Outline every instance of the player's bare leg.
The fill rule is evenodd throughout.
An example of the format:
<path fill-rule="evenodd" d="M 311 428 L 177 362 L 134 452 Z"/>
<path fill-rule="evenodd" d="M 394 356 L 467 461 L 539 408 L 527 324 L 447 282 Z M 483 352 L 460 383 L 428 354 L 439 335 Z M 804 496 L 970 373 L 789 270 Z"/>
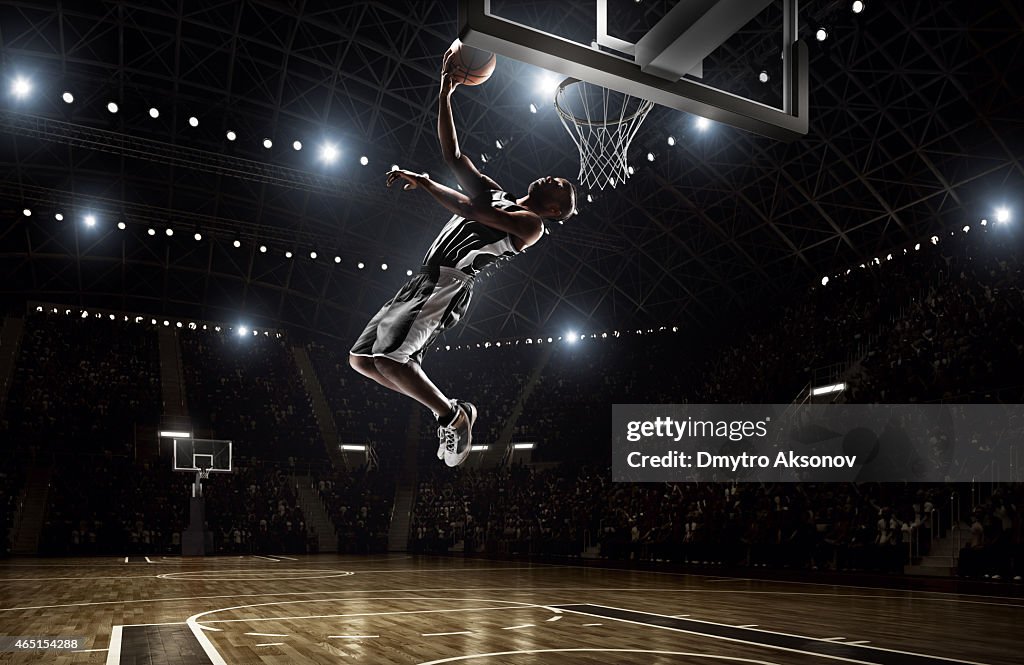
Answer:
<path fill-rule="evenodd" d="M 373 380 L 384 387 L 402 394 L 406 394 L 377 370 L 373 357 L 349 354 L 349 363 L 352 368 L 364 376 Z"/>

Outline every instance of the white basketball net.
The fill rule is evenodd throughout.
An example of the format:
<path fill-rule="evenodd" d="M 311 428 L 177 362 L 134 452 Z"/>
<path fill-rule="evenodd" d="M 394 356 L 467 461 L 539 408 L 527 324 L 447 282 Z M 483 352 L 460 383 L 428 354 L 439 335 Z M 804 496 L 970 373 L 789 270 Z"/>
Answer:
<path fill-rule="evenodd" d="M 555 96 L 554 104 L 564 127 L 578 147 L 580 155 L 579 181 L 586 187 L 603 189 L 607 186 L 615 187 L 630 176 L 627 154 L 629 146 L 637 131 L 654 105 L 652 102 L 569 77 L 560 84 Z"/>

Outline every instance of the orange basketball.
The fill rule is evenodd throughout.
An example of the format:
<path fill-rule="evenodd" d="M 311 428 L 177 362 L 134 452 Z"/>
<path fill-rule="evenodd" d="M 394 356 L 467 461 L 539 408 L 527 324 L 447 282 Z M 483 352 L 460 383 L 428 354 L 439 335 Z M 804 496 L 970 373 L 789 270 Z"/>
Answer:
<path fill-rule="evenodd" d="M 486 81 L 492 73 L 496 64 L 496 58 L 495 54 L 463 44 L 457 38 L 450 47 L 451 54 L 450 58 L 450 71 L 453 78 L 457 83 L 471 86 L 478 85 Z"/>

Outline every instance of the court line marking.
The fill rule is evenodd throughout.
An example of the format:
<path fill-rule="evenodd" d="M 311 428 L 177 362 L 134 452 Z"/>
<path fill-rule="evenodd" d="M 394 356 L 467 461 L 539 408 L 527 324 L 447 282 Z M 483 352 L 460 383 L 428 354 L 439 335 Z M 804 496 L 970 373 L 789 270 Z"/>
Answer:
<path fill-rule="evenodd" d="M 127 556 L 125 557 L 124 558 L 124 563 L 128 563 L 129 561 L 129 557 Z"/>
<path fill-rule="evenodd" d="M 744 625 L 739 625 L 735 627 L 741 628 L 745 628 L 745 629 L 758 627 L 758 625 L 756 624 L 748 624 Z M 686 617 L 690 615 L 688 615 L 677 615 L 680 617 Z"/>
<path fill-rule="evenodd" d="M 112 628 L 106 661 L 106 665 L 120 665 L 120 657 L 123 629 L 123 625 L 114 625 Z"/>
<path fill-rule="evenodd" d="M 732 590 L 642 588 L 562 587 L 522 587 L 514 589 L 499 587 L 468 587 L 462 588 L 440 587 L 389 589 L 338 589 L 321 591 L 230 594 L 209 596 L 175 597 L 102 601 L 85 601 L 76 603 L 0 608 L 0 612 L 21 611 L 104 605 L 257 597 L 293 596 L 297 595 L 387 593 L 402 592 L 407 593 L 441 591 L 449 592 L 456 591 L 518 593 L 572 591 L 601 592 L 687 593 L 709 593 L 767 595 L 792 595 L 818 597 L 849 598 L 876 600 L 912 600 L 922 602 L 944 602 L 987 605 L 1006 608 L 1024 608 L 1024 604 L 994 603 L 953 598 L 949 599 L 858 594 Z M 132 576 L 53 578 L 48 579 L 82 580 L 87 579 L 152 579 L 160 576 Z M 349 575 L 344 575 L 310 579 L 337 580 L 357 573 L 348 570 Z M 204 579 L 176 578 L 180 581 L 210 581 Z M 39 581 L 40 578 L 27 578 L 23 581 Z M 557 608 L 546 606 L 555 613 Z"/>
<path fill-rule="evenodd" d="M 470 635 L 473 633 L 470 631 L 455 631 L 453 632 L 429 633 L 421 634 L 421 636 L 438 636 L 461 635 Z"/>
<path fill-rule="evenodd" d="M 589 623 L 587 624 L 581 624 L 585 627 L 597 626 L 601 626 L 604 624 L 598 623 Z"/>
<path fill-rule="evenodd" d="M 293 561 L 299 561 L 299 559 L 282 555 L 273 555 L 276 557 L 280 559 L 285 559 Z"/>
<path fill-rule="evenodd" d="M 823 642 L 824 641 L 839 641 L 847 639 L 844 637 L 830 637 L 828 638 L 821 638 Z"/>
<path fill-rule="evenodd" d="M 77 653 L 84 652 L 98 652 L 107 651 L 110 649 L 108 648 L 96 648 L 92 649 L 83 649 L 74 651 L 72 651 Z"/>
<path fill-rule="evenodd" d="M 849 641 L 844 643 L 852 645 L 868 644 L 871 642 L 867 640 L 861 640 L 859 641 Z"/>
<path fill-rule="evenodd" d="M 227 665 L 226 661 L 224 660 L 196 621 L 196 617 L 202 614 L 194 615 L 186 619 L 185 623 L 192 632 L 198 641 L 201 647 L 213 665 Z"/>
<path fill-rule="evenodd" d="M 535 627 L 535 624 L 521 624 L 523 625 L 510 626 L 501 628 L 501 630 L 515 630 L 523 628 Z"/>
<path fill-rule="evenodd" d="M 251 636 L 255 636 L 276 637 L 287 637 L 289 634 L 276 634 L 253 632 L 248 632 L 244 635 Z"/>
<path fill-rule="evenodd" d="M 145 558 L 147 564 L 151 564 L 155 562 L 151 561 L 148 556 L 143 557 Z"/>
<path fill-rule="evenodd" d="M 280 561 L 277 559 L 259 555 L 251 555 L 257 558 L 258 558 L 270 561 L 271 561 L 276 563 Z"/>
<path fill-rule="evenodd" d="M 501 656 L 524 654 L 585 652 L 620 653 L 640 653 L 664 655 L 678 655 L 690 657 L 719 659 L 734 662 L 748 663 L 754 665 L 779 665 L 772 662 L 739 657 L 691 652 L 681 652 L 654 650 L 598 648 L 566 648 L 564 649 L 538 649 L 511 651 L 464 655 L 419 663 L 419 665 L 440 665 L 460 661 Z"/>
<path fill-rule="evenodd" d="M 272 617 L 219 620 L 207 620 L 202 623 L 236 623 L 262 621 L 281 621 L 309 619 L 339 618 L 396 615 L 435 613 L 447 613 L 471 611 L 481 611 L 531 609 L 545 607 L 540 605 L 526 605 L 513 607 L 489 607 L 442 609 L 380 612 L 341 614 Z M 328 599 L 332 600 L 352 600 L 350 599 Z M 489 602 L 503 602 L 493 600 Z"/>
<path fill-rule="evenodd" d="M 548 619 L 547 618 L 547 622 L 554 622 L 559 620 L 563 617 L 559 614 L 557 615 L 552 617 Z"/>
<path fill-rule="evenodd" d="M 752 642 L 745 640 L 689 631 L 684 629 L 661 626 L 612 617 L 605 617 L 575 610 L 567 610 L 563 606 L 562 610 L 571 611 L 590 616 L 600 616 L 639 625 L 645 625 L 692 634 L 703 635 L 714 638 L 750 644 L 755 644 L 765 647 L 779 649 L 829 658 L 871 665 L 878 665 L 873 661 L 862 661 L 839 656 L 835 656 L 805 651 L 758 642 Z M 982 663 L 894 649 L 873 646 L 865 648 L 913 656 L 920 658 L 951 662 L 966 665 L 988 665 Z M 645 614 L 667 618 L 675 618 L 670 616 L 639 610 L 632 610 L 601 605 L 594 603 L 587 603 L 593 606 L 612 610 Z M 761 632 L 816 641 L 824 641 L 817 638 L 758 628 L 749 630 L 753 632 Z M 709 621 L 693 619 L 687 619 L 690 621 L 730 628 L 735 628 L 735 626 Z"/>
<path fill-rule="evenodd" d="M 262 647 L 277 646 L 284 645 L 284 643 L 282 642 L 278 642 L 274 643 L 261 643 L 253 645 L 256 647 Z"/>

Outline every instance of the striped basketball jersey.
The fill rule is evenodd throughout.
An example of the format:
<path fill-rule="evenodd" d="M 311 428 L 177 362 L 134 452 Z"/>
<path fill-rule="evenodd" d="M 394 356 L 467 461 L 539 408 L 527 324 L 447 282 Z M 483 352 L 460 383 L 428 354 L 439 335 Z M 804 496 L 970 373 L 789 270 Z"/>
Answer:
<path fill-rule="evenodd" d="M 473 220 L 454 214 L 431 245 L 424 259 L 424 265 L 451 267 L 474 276 L 484 267 L 502 257 L 510 257 L 520 253 L 515 250 L 512 237 L 506 232 L 498 230 Z M 517 204 L 513 196 L 501 190 L 491 190 L 480 195 L 479 197 L 490 196 L 490 205 L 494 208 L 510 212 L 526 210 Z"/>

